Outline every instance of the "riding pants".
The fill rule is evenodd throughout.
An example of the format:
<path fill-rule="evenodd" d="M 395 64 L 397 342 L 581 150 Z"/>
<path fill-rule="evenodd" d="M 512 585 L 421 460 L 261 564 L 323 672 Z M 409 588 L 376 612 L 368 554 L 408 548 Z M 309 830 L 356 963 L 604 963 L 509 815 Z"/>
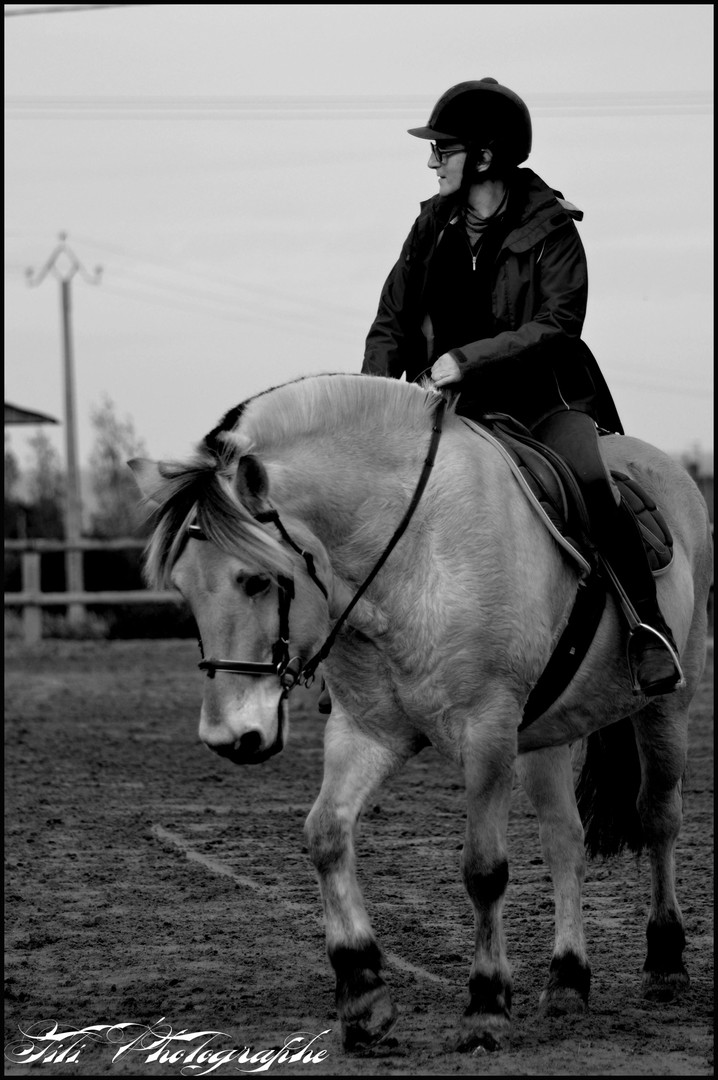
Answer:
<path fill-rule="evenodd" d="M 554 414 L 532 429 L 532 435 L 562 456 L 570 466 L 578 481 L 586 504 L 594 542 L 600 553 L 610 565 L 635 608 L 640 620 L 658 629 L 668 630 L 659 610 L 654 579 L 636 520 L 620 499 L 619 493 L 611 481 L 599 448 L 599 439 L 595 423 L 587 414 L 572 410 L 565 410 Z"/>

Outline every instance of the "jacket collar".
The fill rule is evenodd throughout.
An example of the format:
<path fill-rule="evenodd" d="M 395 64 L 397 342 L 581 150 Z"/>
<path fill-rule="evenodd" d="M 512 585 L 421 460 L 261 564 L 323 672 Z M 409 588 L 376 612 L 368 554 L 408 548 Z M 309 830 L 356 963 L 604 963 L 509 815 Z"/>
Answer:
<path fill-rule="evenodd" d="M 552 232 L 566 225 L 571 219 L 579 220 L 583 219 L 583 212 L 563 198 L 561 192 L 551 189 L 539 176 L 529 169 L 518 169 L 511 185 L 509 208 L 520 205 L 519 220 L 504 239 L 502 246 L 518 253 L 526 251 L 544 239 Z M 458 210 L 458 201 L 455 196 L 444 197 L 436 195 L 421 203 L 420 217 L 434 220 L 438 229 L 444 228 Z"/>

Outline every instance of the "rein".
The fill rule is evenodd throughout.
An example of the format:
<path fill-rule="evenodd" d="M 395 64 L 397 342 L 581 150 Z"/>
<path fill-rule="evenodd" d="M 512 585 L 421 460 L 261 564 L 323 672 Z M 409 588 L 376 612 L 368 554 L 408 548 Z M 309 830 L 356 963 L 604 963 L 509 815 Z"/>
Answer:
<path fill-rule="evenodd" d="M 289 613 L 294 593 L 293 579 L 280 576 L 278 580 L 279 588 L 279 636 L 272 648 L 272 663 L 260 663 L 204 658 L 201 639 L 199 643 L 203 658 L 199 665 L 212 679 L 218 670 L 245 675 L 278 675 L 285 697 L 298 682 L 308 687 L 313 682 L 317 668 L 327 657 L 353 609 L 374 580 L 405 532 L 422 497 L 434 464 L 441 436 L 447 401 L 443 396 L 437 404 L 429 447 L 417 485 L 409 505 L 388 544 L 372 569 L 340 616 L 319 650 L 305 663 L 299 655 L 290 659 L 289 638 Z M 275 508 L 255 514 L 256 521 L 274 524 L 284 541 L 303 557 L 309 578 L 328 600 L 328 590 L 317 574 L 312 555 L 300 547 L 286 530 Z M 188 528 L 188 537 L 200 540 L 208 540 L 199 525 L 191 524 Z"/>

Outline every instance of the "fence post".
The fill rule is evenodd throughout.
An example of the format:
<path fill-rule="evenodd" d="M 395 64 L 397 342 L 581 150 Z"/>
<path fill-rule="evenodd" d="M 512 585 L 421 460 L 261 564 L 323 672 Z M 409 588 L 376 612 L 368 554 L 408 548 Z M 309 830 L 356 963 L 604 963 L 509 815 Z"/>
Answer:
<path fill-rule="evenodd" d="M 23 552 L 21 562 L 21 590 L 25 593 L 39 593 L 41 584 L 40 565 L 41 556 L 39 552 Z M 23 633 L 25 644 L 36 644 L 42 640 L 42 607 L 29 603 L 24 606 L 22 615 Z"/>

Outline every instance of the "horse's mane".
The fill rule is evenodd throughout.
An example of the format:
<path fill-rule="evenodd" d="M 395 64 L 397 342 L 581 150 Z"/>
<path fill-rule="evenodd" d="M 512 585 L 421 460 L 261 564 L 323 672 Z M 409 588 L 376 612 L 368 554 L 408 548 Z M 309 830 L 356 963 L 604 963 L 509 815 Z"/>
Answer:
<path fill-rule="evenodd" d="M 215 446 L 217 440 L 238 438 L 242 447 L 251 444 L 252 451 L 259 453 L 270 447 L 275 449 L 308 433 L 318 433 L 339 438 L 349 430 L 353 433 L 370 431 L 373 439 L 390 432 L 395 435 L 403 429 L 412 435 L 426 428 L 428 408 L 437 401 L 437 395 L 415 384 L 357 374 L 335 374 L 304 377 L 260 393 L 229 412 L 220 425 L 205 438 L 204 446 Z"/>
<path fill-rule="evenodd" d="M 198 446 L 194 457 L 185 462 L 161 463 L 160 472 L 164 482 L 154 497 L 154 530 L 146 550 L 144 570 L 148 583 L 155 588 L 168 588 L 171 570 L 186 544 L 189 524 L 196 523 L 207 538 L 228 554 L 241 554 L 256 567 L 272 574 L 290 571 L 289 556 L 272 531 L 260 525 L 242 503 L 235 486 L 237 461 L 247 452 L 260 455 L 291 444 L 304 435 L 316 432 L 338 439 L 346 437 L 347 430 L 369 432 L 374 440 L 387 432 L 424 430 L 428 423 L 428 409 L 438 398 L 417 386 L 388 379 L 348 375 L 305 377 L 265 391 L 232 409 Z"/>

